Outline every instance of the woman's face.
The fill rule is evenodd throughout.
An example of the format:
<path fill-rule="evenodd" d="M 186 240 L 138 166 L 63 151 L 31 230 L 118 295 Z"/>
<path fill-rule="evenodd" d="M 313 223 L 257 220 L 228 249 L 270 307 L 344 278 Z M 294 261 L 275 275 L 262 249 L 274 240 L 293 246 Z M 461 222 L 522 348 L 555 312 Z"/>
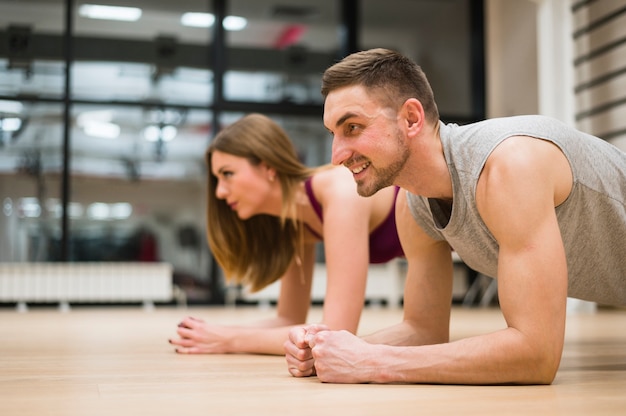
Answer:
<path fill-rule="evenodd" d="M 244 219 L 263 213 L 272 214 L 277 202 L 272 200 L 273 191 L 278 184 L 274 170 L 269 168 L 263 163 L 256 166 L 251 164 L 248 159 L 217 151 L 212 151 L 211 156 L 212 173 L 217 179 L 217 186 L 215 192 L 217 198 L 222 199 L 236 212 L 239 218 Z"/>

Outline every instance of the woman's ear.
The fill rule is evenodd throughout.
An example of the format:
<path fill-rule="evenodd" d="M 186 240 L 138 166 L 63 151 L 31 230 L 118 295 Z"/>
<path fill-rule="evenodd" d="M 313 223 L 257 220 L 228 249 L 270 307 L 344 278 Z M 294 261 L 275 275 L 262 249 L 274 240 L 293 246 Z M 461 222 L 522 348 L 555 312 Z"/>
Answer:
<path fill-rule="evenodd" d="M 276 169 L 267 165 L 264 162 L 263 165 L 265 169 L 268 181 L 270 182 L 274 182 L 277 176 Z"/>

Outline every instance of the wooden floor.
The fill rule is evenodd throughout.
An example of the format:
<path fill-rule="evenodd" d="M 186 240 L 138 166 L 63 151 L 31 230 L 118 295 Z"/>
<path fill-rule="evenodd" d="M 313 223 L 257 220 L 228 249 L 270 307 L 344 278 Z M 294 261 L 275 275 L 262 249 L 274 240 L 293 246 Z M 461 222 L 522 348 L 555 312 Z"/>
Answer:
<path fill-rule="evenodd" d="M 23 314 L 10 309 L 0 310 L 0 416 L 57 415 L 61 416 L 172 415 L 190 416 L 199 415 L 404 415 L 413 414 L 436 415 L 626 415 L 626 310 L 609 310 L 569 315 L 562 363 L 554 385 L 547 386 L 348 385 L 322 384 L 315 378 L 296 379 L 288 375 L 283 357 L 244 355 L 183 356 L 175 354 L 167 341 L 181 317 L 188 314 L 217 322 L 240 323 L 272 315 L 274 310 L 249 307 L 232 309 L 158 307 L 154 310 L 109 307 L 105 308 L 74 308 L 69 312 L 34 308 Z M 503 327 L 503 321 L 498 309 L 458 308 L 453 310 L 451 335 L 453 339 L 482 333 Z M 362 319 L 361 332 L 365 333 L 399 321 L 401 314 L 399 309 L 367 308 Z M 310 317 L 312 321 L 318 320 L 321 312 L 317 308 Z"/>

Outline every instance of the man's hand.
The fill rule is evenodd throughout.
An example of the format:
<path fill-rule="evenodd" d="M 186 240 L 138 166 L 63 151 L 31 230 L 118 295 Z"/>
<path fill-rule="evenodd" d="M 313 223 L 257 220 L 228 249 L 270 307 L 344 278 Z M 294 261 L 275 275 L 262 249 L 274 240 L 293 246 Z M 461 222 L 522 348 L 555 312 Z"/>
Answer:
<path fill-rule="evenodd" d="M 319 324 L 315 325 L 311 325 L 295 327 L 290 330 L 288 340 L 284 342 L 284 347 L 288 370 L 293 377 L 306 377 L 316 375 L 316 370 L 311 348 L 309 344 L 314 335 L 321 331 L 328 331 L 328 327 L 324 325 Z"/>
<path fill-rule="evenodd" d="M 337 331 L 331 331 L 323 325 L 312 325 L 292 329 L 288 340 L 285 344 L 286 359 L 289 371 L 294 377 L 303 377 L 317 375 L 321 382 L 346 383 L 380 382 L 381 369 L 376 367 L 371 350 L 374 346 L 345 330 Z"/>

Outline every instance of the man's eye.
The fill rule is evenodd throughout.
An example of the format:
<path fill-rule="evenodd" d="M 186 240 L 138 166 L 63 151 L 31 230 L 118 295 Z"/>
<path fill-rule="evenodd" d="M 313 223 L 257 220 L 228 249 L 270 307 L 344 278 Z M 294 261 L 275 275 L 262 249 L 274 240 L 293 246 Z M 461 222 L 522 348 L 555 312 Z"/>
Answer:
<path fill-rule="evenodd" d="M 359 126 L 355 124 L 349 124 L 347 127 L 347 131 L 350 133 L 355 133 L 359 128 Z"/>

